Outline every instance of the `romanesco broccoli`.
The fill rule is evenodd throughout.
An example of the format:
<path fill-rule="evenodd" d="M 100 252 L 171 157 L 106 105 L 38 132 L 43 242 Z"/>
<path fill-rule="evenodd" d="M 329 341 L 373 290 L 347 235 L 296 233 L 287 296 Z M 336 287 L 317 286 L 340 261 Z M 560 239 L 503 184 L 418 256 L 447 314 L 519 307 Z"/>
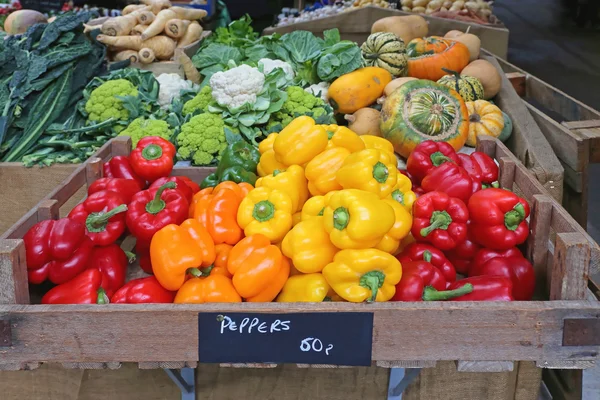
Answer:
<path fill-rule="evenodd" d="M 129 81 L 125 79 L 115 79 L 104 83 L 92 91 L 90 97 L 85 106 L 85 110 L 89 114 L 88 119 L 90 121 L 102 122 L 110 118 L 115 118 L 121 120 L 127 120 L 129 117 L 129 112 L 123 107 L 122 102 L 117 96 L 138 96 L 138 89 Z"/>
<path fill-rule="evenodd" d="M 173 133 L 166 121 L 151 119 L 145 119 L 144 117 L 140 117 L 131 122 L 126 129 L 121 132 L 118 136 L 131 136 L 132 144 L 134 148 L 137 146 L 138 141 L 147 136 L 158 136 L 168 140 L 170 140 Z"/>
<path fill-rule="evenodd" d="M 178 158 L 184 160 L 191 160 L 193 165 L 209 165 L 216 159 L 218 160 L 227 146 L 225 134 L 225 127 L 233 132 L 238 131 L 227 126 L 220 115 L 209 113 L 203 113 L 193 117 L 186 123 L 181 126 L 181 131 L 177 137 L 178 153 Z"/>
<path fill-rule="evenodd" d="M 306 115 L 313 117 L 318 123 L 325 124 L 334 122 L 332 109 L 320 98 L 306 91 L 302 88 L 297 86 L 291 86 L 286 89 L 287 99 L 284 103 L 280 111 L 272 114 L 267 124 L 268 131 L 276 130 L 280 130 L 284 128 L 296 117 Z"/>
<path fill-rule="evenodd" d="M 198 110 L 206 111 L 209 104 L 212 100 L 212 89 L 207 85 L 193 98 L 185 103 L 183 109 L 183 114 L 186 115 L 190 114 Z"/>

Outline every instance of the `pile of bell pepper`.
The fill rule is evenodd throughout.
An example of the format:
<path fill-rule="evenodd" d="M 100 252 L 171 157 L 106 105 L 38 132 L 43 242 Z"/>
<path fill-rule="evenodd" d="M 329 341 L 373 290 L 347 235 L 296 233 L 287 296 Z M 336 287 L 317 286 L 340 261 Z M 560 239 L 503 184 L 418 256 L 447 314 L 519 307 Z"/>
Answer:
<path fill-rule="evenodd" d="M 419 144 L 408 159 L 406 171 L 399 171 L 392 144 L 382 137 L 360 136 L 344 126 L 316 124 L 312 117 L 297 117 L 282 132 L 270 134 L 257 149 L 242 141 L 228 144 L 217 167 L 200 185 L 183 176 L 171 176 L 175 152 L 170 142 L 156 137 L 142 139 L 129 157 L 114 157 L 104 165 L 104 177 L 90 185 L 87 198 L 64 219 L 38 222 L 25 236 L 30 283 L 52 282 L 57 285 L 44 296 L 42 303 L 192 303 L 225 302 L 419 301 L 528 300 L 534 295 L 534 269 L 517 247 L 527 240 L 529 207 L 526 201 L 510 191 L 498 188 L 498 166 L 485 153 L 458 154 L 446 143 L 429 141 Z M 126 283 L 128 255 L 119 248 L 118 240 L 128 234 L 136 238 L 135 252 L 141 269 L 149 275 Z"/>

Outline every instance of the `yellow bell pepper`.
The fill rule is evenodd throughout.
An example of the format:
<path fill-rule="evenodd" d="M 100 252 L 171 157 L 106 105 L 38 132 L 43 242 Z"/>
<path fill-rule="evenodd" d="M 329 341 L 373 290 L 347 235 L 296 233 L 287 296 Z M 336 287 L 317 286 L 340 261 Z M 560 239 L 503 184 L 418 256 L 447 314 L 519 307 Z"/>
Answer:
<path fill-rule="evenodd" d="M 284 255 L 291 259 L 294 266 L 302 273 L 309 273 L 320 272 L 326 265 L 332 261 L 334 256 L 338 250 L 331 242 L 328 233 L 324 231 L 323 221 L 323 217 L 315 217 L 301 222 L 293 228 L 284 238 L 282 244 L 282 251 Z"/>
<path fill-rule="evenodd" d="M 395 213 L 392 207 L 372 193 L 354 189 L 347 189 L 333 193 L 323 211 L 325 231 L 330 235 L 330 240 L 338 249 L 361 249 L 375 247 L 395 223 Z"/>
<path fill-rule="evenodd" d="M 398 249 L 398 252 L 401 252 L 411 244 L 416 242 L 415 238 L 412 235 L 412 233 L 409 233 L 400 243 L 400 245 Z"/>
<path fill-rule="evenodd" d="M 276 189 L 285 193 L 292 199 L 292 212 L 300 211 L 309 196 L 307 184 L 307 180 L 305 176 L 304 169 L 298 165 L 291 165 L 286 169 L 280 170 L 276 170 L 270 175 L 257 179 L 255 186 L 256 188 L 265 187 L 272 189 Z"/>
<path fill-rule="evenodd" d="M 292 227 L 296 226 L 298 223 L 302 221 L 301 212 L 300 210 L 292 215 Z"/>
<path fill-rule="evenodd" d="M 287 281 L 275 302 L 321 302 L 325 300 L 330 289 L 330 287 L 325 278 L 319 273 L 313 273 L 311 274 L 307 274 L 291 276 Z"/>
<path fill-rule="evenodd" d="M 389 197 L 402 205 L 408 212 L 412 214 L 413 205 L 417 198 L 416 194 L 412 190 L 412 183 L 409 178 L 405 175 L 398 173 L 397 176 L 397 180 L 396 184 Z"/>
<path fill-rule="evenodd" d="M 381 137 L 370 135 L 362 135 L 360 137 L 364 144 L 367 149 L 376 149 L 386 151 L 394 154 L 394 149 L 392 144 L 386 139 Z"/>
<path fill-rule="evenodd" d="M 338 170 L 336 175 L 338 183 L 345 189 L 358 189 L 370 192 L 375 194 L 381 198 L 384 198 L 392 192 L 397 181 L 398 174 L 395 156 L 391 153 L 374 149 L 368 149 L 349 155 L 345 160 L 342 167 Z"/>
<path fill-rule="evenodd" d="M 268 150 L 261 155 L 259 163 L 257 167 L 257 172 L 259 176 L 263 177 L 272 174 L 276 170 L 282 170 L 286 169 L 286 165 L 281 163 L 276 160 L 274 150 Z"/>
<path fill-rule="evenodd" d="M 238 210 L 237 219 L 239 226 L 243 229 L 246 236 L 261 234 L 265 236 L 273 243 L 280 242 L 292 227 L 292 201 L 286 193 L 278 190 L 262 187 L 251 190 L 245 198 L 241 202 Z"/>
<path fill-rule="evenodd" d="M 304 205 L 301 213 L 301 217 L 303 221 L 317 216 L 323 216 L 324 208 L 328 203 L 331 196 L 337 191 L 333 191 L 323 196 L 314 196 L 308 199 Z"/>
<path fill-rule="evenodd" d="M 336 179 L 336 173 L 343 166 L 345 159 L 352 153 L 343 147 L 334 147 L 323 152 L 315 157 L 307 164 L 305 173 L 308 180 L 308 189 L 313 196 L 319 195 L 323 195 L 331 191 L 343 189 Z"/>
<path fill-rule="evenodd" d="M 402 268 L 400 262 L 393 256 L 378 249 L 362 249 L 360 250 L 343 250 L 337 253 L 333 261 L 323 269 L 322 274 L 337 294 L 347 301 L 356 302 L 388 301 L 395 295 L 395 286 L 402 278 Z"/>
<path fill-rule="evenodd" d="M 275 157 L 277 161 L 285 165 L 303 165 L 311 160 L 326 148 L 328 141 L 328 137 L 324 128 L 319 125 L 315 125 L 315 121 L 311 117 L 305 116 L 297 117 L 285 127 L 279 134 L 274 142 Z"/>
<path fill-rule="evenodd" d="M 395 254 L 399 248 L 401 240 L 405 238 L 410 232 L 412 225 L 412 216 L 400 203 L 392 199 L 388 198 L 383 200 L 393 208 L 395 213 L 395 222 L 391 229 L 387 232 L 375 248 L 391 254 Z"/>
<path fill-rule="evenodd" d="M 366 148 L 364 143 L 361 139 L 360 136 L 345 126 L 331 125 L 323 125 L 328 133 L 329 141 L 326 149 L 330 149 L 340 147 L 347 149 L 351 153 L 363 150 Z"/>
<path fill-rule="evenodd" d="M 259 144 L 258 149 L 261 155 L 265 153 L 265 152 L 269 150 L 273 150 L 273 146 L 274 142 L 278 135 L 278 133 L 271 133 Z"/>

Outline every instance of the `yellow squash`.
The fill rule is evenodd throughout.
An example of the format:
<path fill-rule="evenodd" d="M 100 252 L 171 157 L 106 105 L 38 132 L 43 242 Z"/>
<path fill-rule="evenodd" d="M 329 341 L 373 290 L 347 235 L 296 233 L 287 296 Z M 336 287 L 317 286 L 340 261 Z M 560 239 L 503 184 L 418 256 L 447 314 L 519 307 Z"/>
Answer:
<path fill-rule="evenodd" d="M 328 95 L 331 103 L 335 111 L 341 113 L 353 113 L 359 109 L 373 104 L 383 93 L 386 85 L 392 80 L 392 76 L 387 70 L 377 67 L 365 67 L 344 75 L 336 79 L 331 85 L 328 91 Z"/>

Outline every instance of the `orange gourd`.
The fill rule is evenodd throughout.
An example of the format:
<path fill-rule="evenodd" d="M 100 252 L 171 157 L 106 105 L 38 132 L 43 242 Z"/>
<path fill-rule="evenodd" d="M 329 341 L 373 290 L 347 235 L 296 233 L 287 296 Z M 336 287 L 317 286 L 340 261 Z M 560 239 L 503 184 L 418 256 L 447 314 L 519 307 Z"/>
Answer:
<path fill-rule="evenodd" d="M 459 72 L 468 65 L 470 56 L 469 49 L 462 43 L 437 36 L 413 39 L 407 46 L 406 50 L 409 58 L 408 63 L 408 76 L 422 79 L 426 79 L 436 81 L 445 75 L 443 68 Z"/>
<path fill-rule="evenodd" d="M 360 109 L 368 106 L 374 103 L 383 93 L 386 86 L 392 79 L 392 75 L 385 69 L 378 67 L 365 67 L 344 75 L 336 79 L 331 85 L 328 91 L 328 95 L 331 103 L 335 111 L 341 113 L 353 113 Z"/>

